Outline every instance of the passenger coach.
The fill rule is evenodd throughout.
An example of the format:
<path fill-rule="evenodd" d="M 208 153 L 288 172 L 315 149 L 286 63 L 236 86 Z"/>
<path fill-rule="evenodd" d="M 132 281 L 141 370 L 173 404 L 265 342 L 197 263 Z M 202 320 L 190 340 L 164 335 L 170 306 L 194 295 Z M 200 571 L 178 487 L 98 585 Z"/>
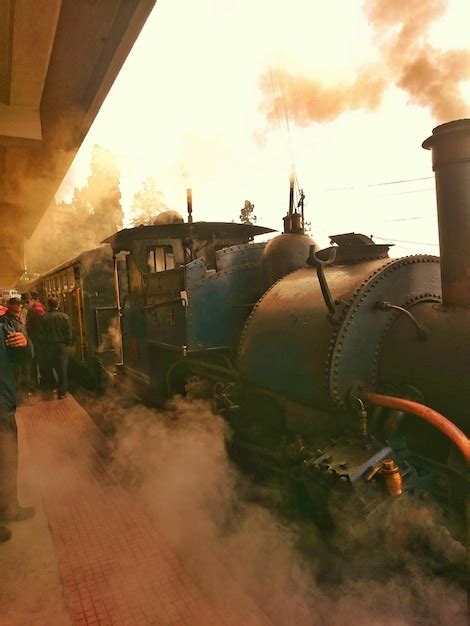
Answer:
<path fill-rule="evenodd" d="M 69 315 L 73 333 L 73 345 L 71 349 L 71 366 L 73 373 L 80 381 L 88 386 L 101 386 L 104 380 L 105 372 L 113 366 L 119 358 L 119 345 L 114 340 L 113 330 L 117 325 L 117 310 L 115 300 L 114 277 L 112 254 L 109 246 L 104 246 L 83 253 L 47 272 L 27 285 L 28 291 L 36 291 L 40 294 L 42 302 L 47 303 L 47 298 L 54 296 L 59 299 L 61 310 Z"/>

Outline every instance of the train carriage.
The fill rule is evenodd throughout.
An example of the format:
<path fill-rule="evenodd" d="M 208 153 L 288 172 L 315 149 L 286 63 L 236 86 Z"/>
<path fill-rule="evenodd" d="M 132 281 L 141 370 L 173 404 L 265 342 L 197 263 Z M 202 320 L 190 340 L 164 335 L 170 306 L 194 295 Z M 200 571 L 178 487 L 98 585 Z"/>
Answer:
<path fill-rule="evenodd" d="M 38 291 L 43 302 L 47 304 L 47 298 L 54 296 L 59 299 L 60 309 L 69 315 L 73 333 L 73 344 L 70 351 L 70 365 L 72 374 L 82 383 L 91 387 L 99 387 L 103 384 L 106 371 L 112 371 L 114 364 L 120 359 L 119 344 L 114 341 L 113 331 L 117 324 L 117 311 L 114 286 L 114 269 L 111 251 L 107 245 L 81 253 L 76 257 L 52 269 L 29 283 L 26 287 L 29 291 Z"/>

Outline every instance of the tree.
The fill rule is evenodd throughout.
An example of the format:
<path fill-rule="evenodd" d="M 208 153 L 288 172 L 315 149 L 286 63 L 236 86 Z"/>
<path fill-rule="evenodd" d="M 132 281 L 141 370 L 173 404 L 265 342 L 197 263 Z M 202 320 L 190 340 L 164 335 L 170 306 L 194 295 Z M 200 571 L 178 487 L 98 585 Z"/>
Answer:
<path fill-rule="evenodd" d="M 244 207 L 241 209 L 239 218 L 241 223 L 245 224 L 254 225 L 257 221 L 257 217 L 253 214 L 255 205 L 248 200 L 245 200 Z"/>
<path fill-rule="evenodd" d="M 89 223 L 94 235 L 95 245 L 99 244 L 102 240 L 121 229 L 123 225 L 123 212 L 121 204 L 121 194 L 119 186 L 120 178 L 120 172 L 114 155 L 107 149 L 98 145 L 94 145 L 90 164 L 91 172 L 87 180 L 87 185 L 81 190 L 84 194 L 82 201 L 89 202 L 90 210 Z"/>
<path fill-rule="evenodd" d="M 90 166 L 91 170 L 86 185 L 80 188 L 75 187 L 70 202 L 52 202 L 33 236 L 28 242 L 26 248 L 26 255 L 28 271 L 41 273 L 89 249 L 95 248 L 107 237 L 122 228 L 123 215 L 119 185 L 119 170 L 115 159 L 110 151 L 96 144 L 93 148 Z"/>
<path fill-rule="evenodd" d="M 159 188 L 154 177 L 148 177 L 143 182 L 139 191 L 134 194 L 133 201 L 131 207 L 131 225 L 135 227 L 141 225 L 153 225 L 156 215 L 168 209 L 162 192 Z"/>

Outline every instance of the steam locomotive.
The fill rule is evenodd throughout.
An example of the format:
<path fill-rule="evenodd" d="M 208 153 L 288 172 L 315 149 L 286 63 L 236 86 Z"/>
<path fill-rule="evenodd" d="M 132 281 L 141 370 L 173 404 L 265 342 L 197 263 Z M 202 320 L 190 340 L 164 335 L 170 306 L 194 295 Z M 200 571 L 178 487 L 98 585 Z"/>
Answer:
<path fill-rule="evenodd" d="M 359 517 L 383 516 L 407 496 L 439 504 L 448 549 L 461 555 L 466 541 L 469 493 L 470 315 L 470 119 L 439 125 L 422 146 L 431 150 L 436 178 L 441 257 L 420 255 L 389 259 L 389 247 L 361 234 L 347 233 L 331 237 L 331 246 L 320 251 L 303 229 L 303 216 L 291 201 L 284 223 L 284 232 L 263 244 L 252 239 L 271 230 L 250 224 L 193 222 L 190 196 L 188 222 L 173 211 L 158 216 L 154 225 L 122 230 L 107 239 L 100 261 L 81 269 L 82 259 L 75 259 L 68 288 L 53 288 L 75 311 L 71 316 L 82 337 L 76 357 L 101 363 L 100 311 L 106 311 L 121 341 L 111 349 L 120 375 L 132 380 L 137 388 L 161 401 L 175 393 L 184 393 L 186 380 L 193 375 L 210 381 L 214 408 L 231 423 L 233 452 L 279 482 L 327 533 L 352 503 Z M 47 295 L 55 272 L 31 286 Z M 98 267 L 102 281 L 83 283 Z M 434 505 L 425 505 L 426 515 L 434 515 Z"/>

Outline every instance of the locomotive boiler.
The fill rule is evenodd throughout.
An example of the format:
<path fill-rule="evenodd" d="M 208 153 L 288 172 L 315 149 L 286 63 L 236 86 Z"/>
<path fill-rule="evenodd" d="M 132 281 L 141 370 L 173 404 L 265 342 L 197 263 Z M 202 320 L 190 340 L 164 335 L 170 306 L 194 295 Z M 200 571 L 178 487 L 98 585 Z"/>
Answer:
<path fill-rule="evenodd" d="M 470 322 L 470 120 L 460 120 L 438 126 L 422 146 L 432 152 L 436 183 L 441 257 L 418 255 L 388 260 L 388 245 L 376 245 L 370 238 L 352 233 L 332 237 L 332 247 L 319 251 L 311 247 L 306 265 L 274 282 L 255 305 L 242 331 L 238 356 L 239 376 L 246 384 L 245 401 L 258 409 L 251 430 L 265 433 L 255 445 L 264 439 L 273 442 L 270 451 L 308 492 L 314 504 L 312 513 L 326 526 L 334 525 L 329 504 L 333 494 L 343 494 L 345 504 L 356 491 L 358 508 L 369 514 L 378 487 L 392 499 L 407 494 L 432 496 L 443 507 L 449 528 L 464 543 L 469 490 L 470 432 L 469 402 Z M 263 408 L 263 397 L 269 397 L 269 415 Z M 244 423 L 245 432 L 249 434 L 250 424 Z"/>

